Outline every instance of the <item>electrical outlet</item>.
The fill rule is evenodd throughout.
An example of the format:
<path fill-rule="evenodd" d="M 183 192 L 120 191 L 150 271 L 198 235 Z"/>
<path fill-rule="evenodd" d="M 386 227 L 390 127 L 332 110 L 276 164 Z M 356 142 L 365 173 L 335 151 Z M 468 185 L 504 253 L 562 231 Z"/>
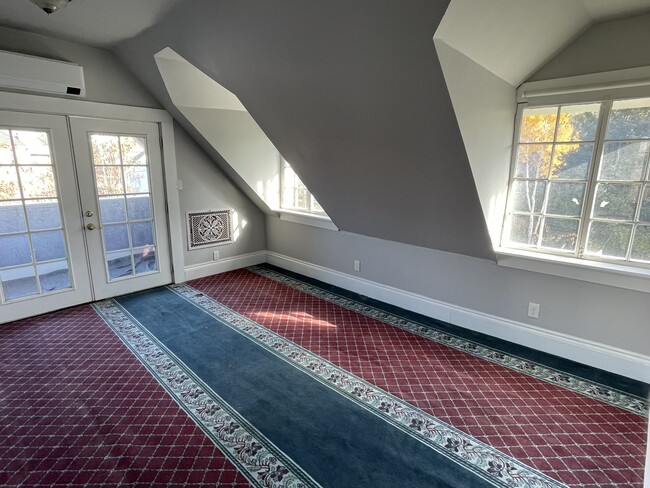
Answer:
<path fill-rule="evenodd" d="M 537 319 L 538 317 L 539 319 L 540 312 L 540 308 L 541 308 L 540 304 L 536 303 L 530 302 L 528 306 L 528 317 Z"/>
<path fill-rule="evenodd" d="M 354 271 L 360 272 L 360 261 L 358 260 L 354 260 Z"/>
<path fill-rule="evenodd" d="M 220 257 L 219 252 L 220 251 L 213 251 L 213 261 L 218 261 Z"/>

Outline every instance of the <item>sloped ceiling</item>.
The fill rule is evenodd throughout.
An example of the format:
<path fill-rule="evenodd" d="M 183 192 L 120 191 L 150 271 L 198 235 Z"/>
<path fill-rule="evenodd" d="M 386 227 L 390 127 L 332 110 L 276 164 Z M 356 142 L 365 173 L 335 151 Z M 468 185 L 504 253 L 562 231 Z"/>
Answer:
<path fill-rule="evenodd" d="M 117 46 L 116 53 L 172 113 L 177 113 L 166 94 L 152 56 L 167 46 L 235 94 L 318 199 L 340 230 L 483 258 L 495 259 L 458 126 L 431 38 L 445 12 L 447 1 L 414 0 L 407 3 L 384 0 L 308 2 L 301 0 L 279 0 L 223 2 L 194 0 L 184 2 L 153 28 Z"/>
<path fill-rule="evenodd" d="M 436 39 L 444 42 L 513 86 L 517 86 L 593 24 L 614 18 L 623 17 L 650 11 L 650 0 L 479 0 L 452 0 L 444 19 L 435 34 Z"/>

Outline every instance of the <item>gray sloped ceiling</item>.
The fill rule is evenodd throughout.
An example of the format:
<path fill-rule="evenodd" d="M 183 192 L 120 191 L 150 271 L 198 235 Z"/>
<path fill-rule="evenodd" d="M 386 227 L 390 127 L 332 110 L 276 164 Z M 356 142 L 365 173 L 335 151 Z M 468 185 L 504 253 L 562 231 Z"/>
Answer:
<path fill-rule="evenodd" d="M 432 39 L 449 1 L 427 0 L 188 0 L 169 13 L 160 23 L 136 37 L 117 45 L 116 54 L 205 149 L 207 143 L 172 104 L 152 56 L 168 46 L 236 95 L 342 231 L 493 260 L 494 255 L 465 149 Z M 216 163 L 225 166 L 226 162 L 212 151 Z"/>

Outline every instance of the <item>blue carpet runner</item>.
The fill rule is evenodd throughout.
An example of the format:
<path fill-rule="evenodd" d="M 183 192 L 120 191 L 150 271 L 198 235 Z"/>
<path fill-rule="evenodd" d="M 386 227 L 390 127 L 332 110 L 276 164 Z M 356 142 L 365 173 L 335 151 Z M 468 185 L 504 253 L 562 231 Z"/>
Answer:
<path fill-rule="evenodd" d="M 566 486 L 480 442 L 418 409 L 360 379 L 203 295 L 187 285 L 174 285 L 97 303 L 94 307 L 186 411 L 247 477 L 254 486 L 283 487 L 379 488 L 410 487 L 555 487 Z"/>

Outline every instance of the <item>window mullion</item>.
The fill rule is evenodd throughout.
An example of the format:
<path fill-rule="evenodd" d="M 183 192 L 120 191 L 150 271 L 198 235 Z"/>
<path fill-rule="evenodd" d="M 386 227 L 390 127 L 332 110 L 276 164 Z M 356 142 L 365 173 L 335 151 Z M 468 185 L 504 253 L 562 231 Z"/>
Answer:
<path fill-rule="evenodd" d="M 551 151 L 547 176 L 545 180 L 546 182 L 544 198 L 540 212 L 540 229 L 536 246 L 537 249 L 541 249 L 544 236 L 544 228 L 546 220 L 546 212 L 547 208 L 553 169 L 553 164 L 557 143 L 557 139 L 560 123 L 561 111 L 562 107 L 560 104 L 557 108 L 556 116 L 555 129 L 554 129 Z"/>
<path fill-rule="evenodd" d="M 587 243 L 588 232 L 595 203 L 596 187 L 604 149 L 604 145 L 608 120 L 611 111 L 612 101 L 604 101 L 601 107 L 600 118 L 595 138 L 596 147 L 594 149 L 590 171 L 587 177 L 587 189 L 585 197 L 585 205 L 583 205 L 581 216 L 580 218 L 578 248 L 577 252 L 579 258 L 583 258 Z"/>

